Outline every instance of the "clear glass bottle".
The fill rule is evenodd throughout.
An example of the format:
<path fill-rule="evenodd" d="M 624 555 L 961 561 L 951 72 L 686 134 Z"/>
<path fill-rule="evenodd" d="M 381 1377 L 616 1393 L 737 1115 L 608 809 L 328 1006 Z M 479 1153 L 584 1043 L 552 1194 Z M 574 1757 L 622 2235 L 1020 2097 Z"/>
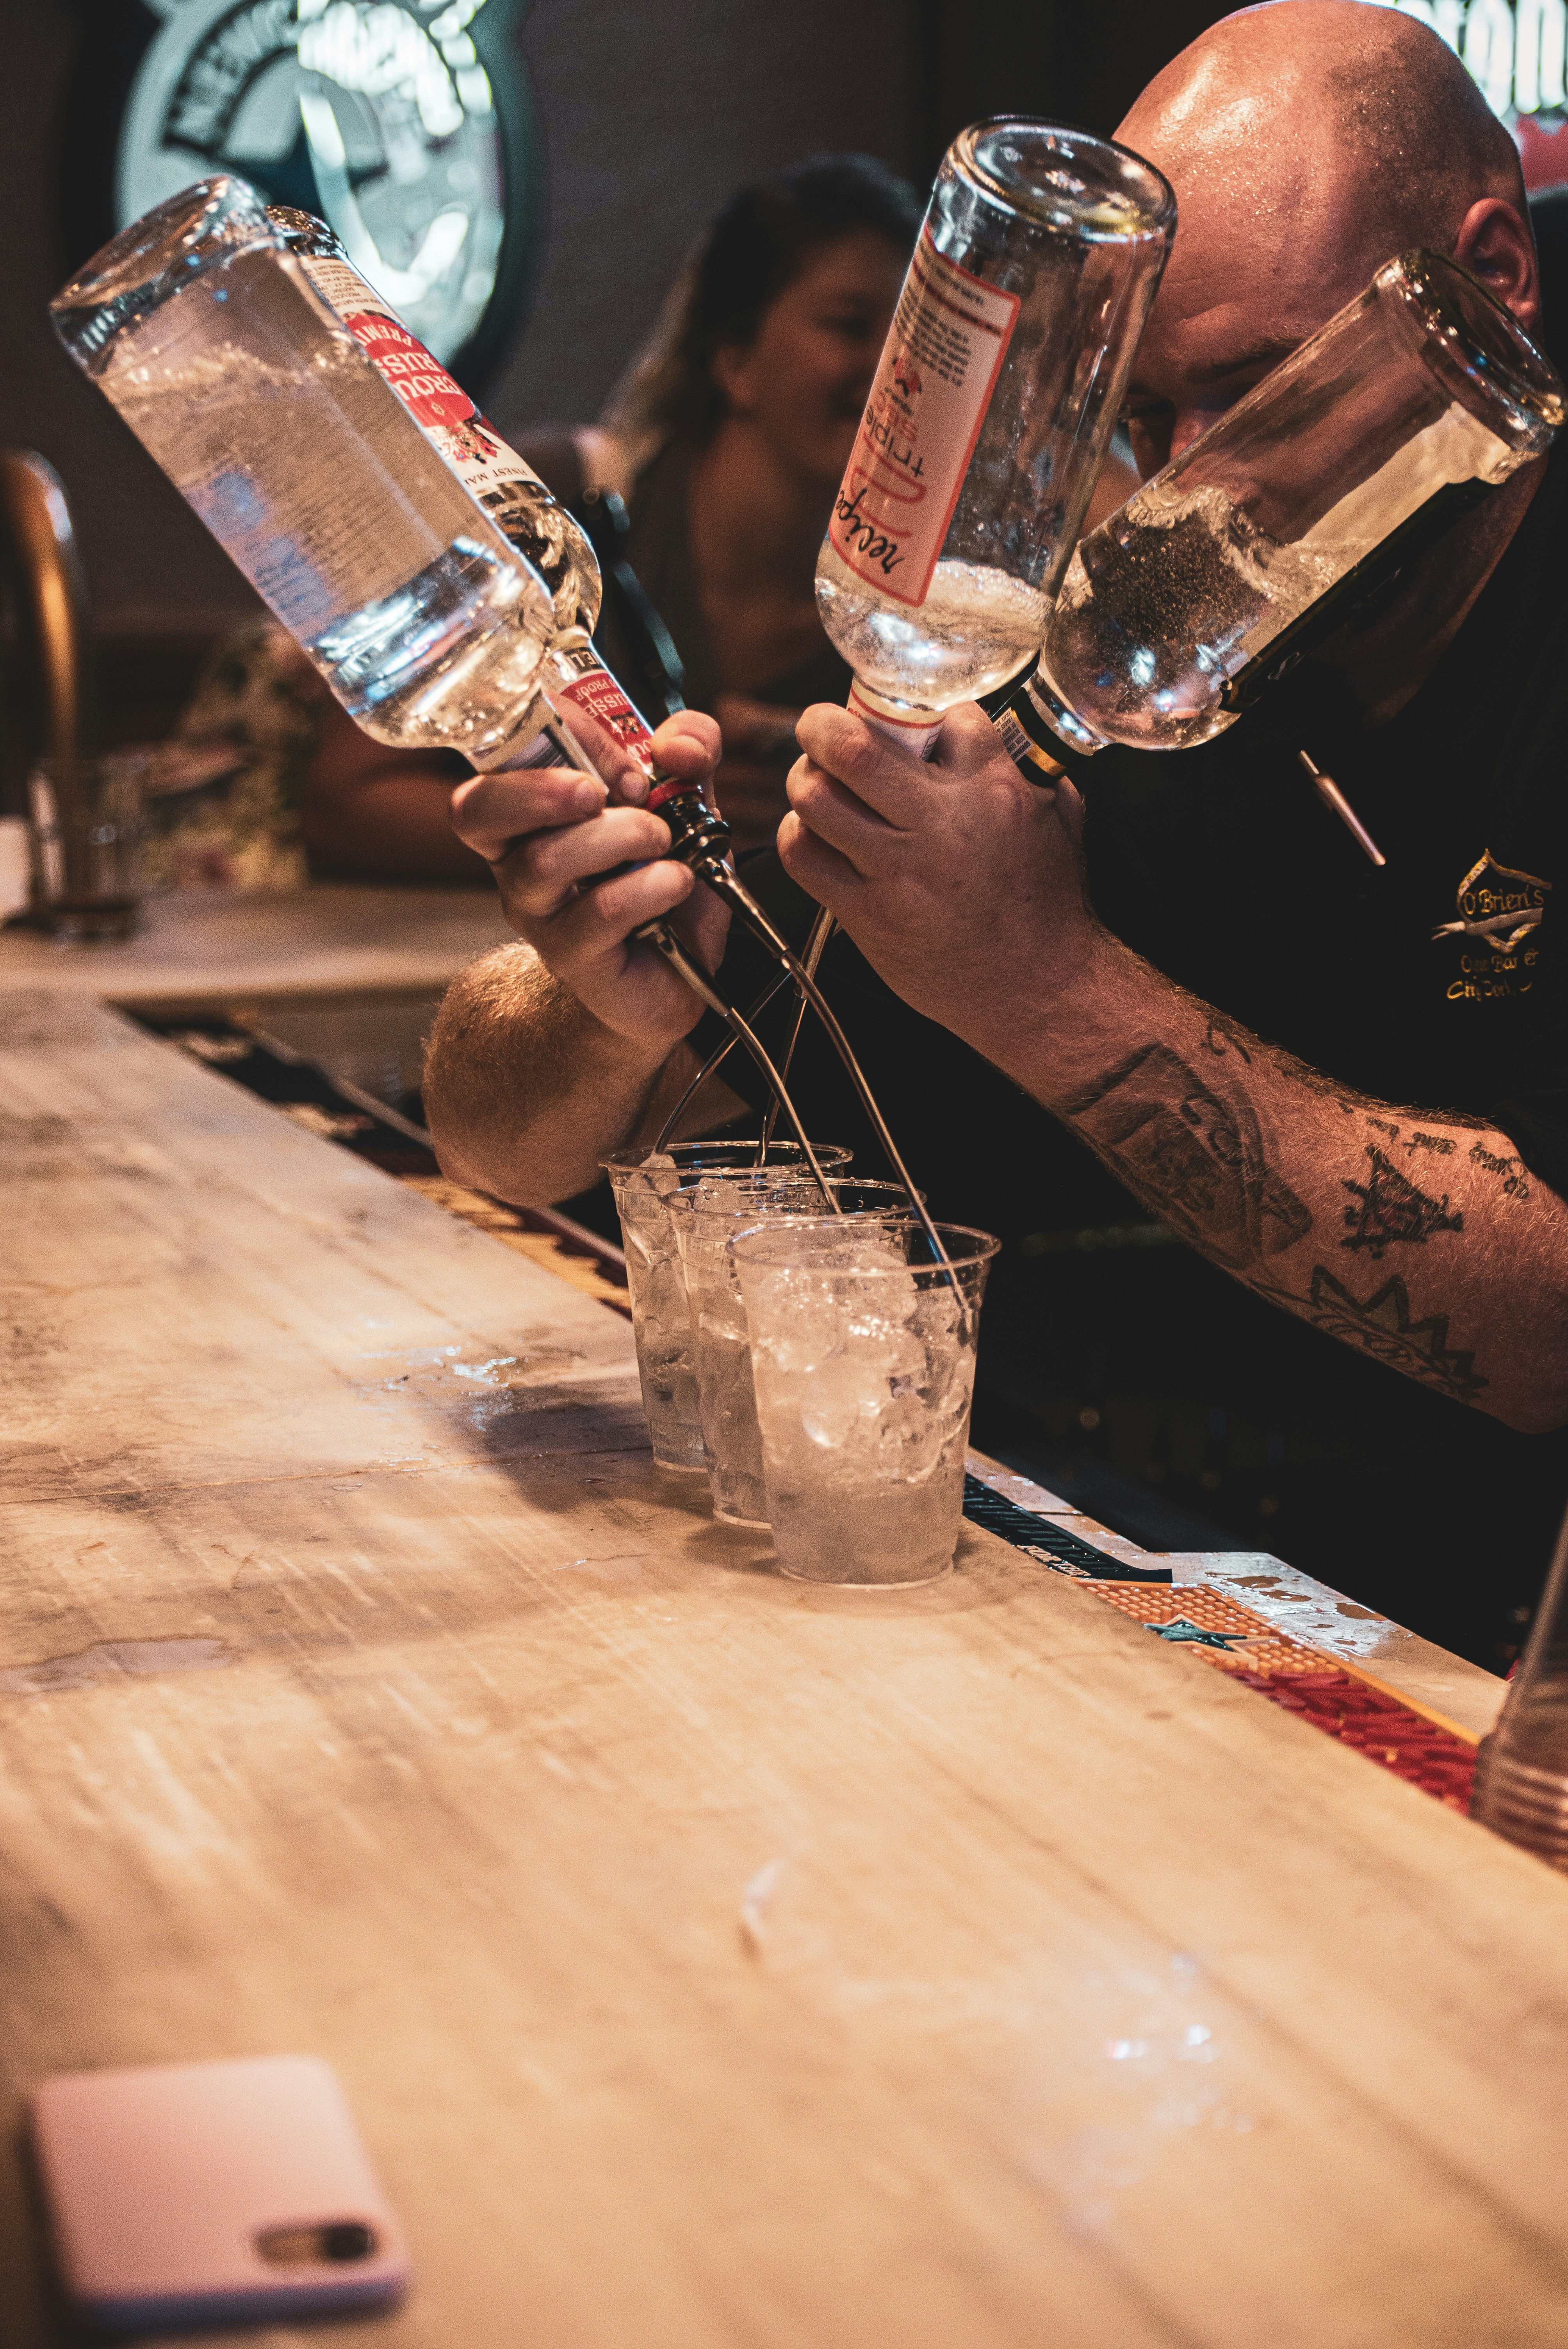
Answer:
<path fill-rule="evenodd" d="M 289 207 L 270 206 L 267 213 L 315 289 L 357 341 L 430 440 L 510 543 L 532 564 L 550 588 L 558 626 L 593 635 L 603 595 L 597 557 L 583 530 L 526 463 L 502 439 L 469 397 L 353 266 L 336 233 L 311 213 Z"/>
<path fill-rule="evenodd" d="M 404 748 L 455 747 L 478 766 L 566 763 L 615 740 L 654 773 L 648 727 L 593 651 L 589 632 L 601 595 L 597 560 L 576 524 L 497 438 L 461 424 L 474 406 L 335 252 L 335 239 L 305 213 L 273 219 L 244 182 L 226 177 L 197 184 L 135 224 L 99 254 L 50 306 L 62 339 L 310 656 L 357 724 L 377 739 Z M 722 830 L 695 791 L 657 777 L 647 803 L 666 811 L 674 835 L 708 844 Z"/>
<path fill-rule="evenodd" d="M 997 118 L 966 129 L 944 157 L 819 560 L 816 597 L 825 630 L 856 675 L 850 706 L 919 751 L 932 740 L 945 709 L 1004 683 L 1037 651 L 1116 421 L 1122 387 L 1175 232 L 1175 197 L 1157 171 L 1116 144 L 1029 118 Z"/>
<path fill-rule="evenodd" d="M 557 622 L 549 588 L 474 500 L 310 282 L 252 189 L 225 176 L 185 190 L 115 238 L 50 305 L 60 338 L 313 660 L 349 714 L 376 739 L 405 748 L 454 747 L 480 767 L 504 762 L 539 729 L 534 714 Z"/>
<path fill-rule="evenodd" d="M 1568 1521 L 1565 1517 L 1535 1621 L 1496 1729 L 1480 1744 L 1470 1808 L 1472 1817 L 1568 1873 Z"/>
<path fill-rule="evenodd" d="M 1385 264 L 1370 285 L 1085 540 L 1068 565 L 1037 669 L 1015 712 L 1037 743 L 1044 725 L 1078 751 L 1092 752 L 1112 741 L 1150 750 L 1189 747 L 1218 735 L 1330 625 L 1474 501 L 1547 450 L 1564 414 L 1562 383 L 1509 313 L 1457 263 L 1417 250 Z"/>

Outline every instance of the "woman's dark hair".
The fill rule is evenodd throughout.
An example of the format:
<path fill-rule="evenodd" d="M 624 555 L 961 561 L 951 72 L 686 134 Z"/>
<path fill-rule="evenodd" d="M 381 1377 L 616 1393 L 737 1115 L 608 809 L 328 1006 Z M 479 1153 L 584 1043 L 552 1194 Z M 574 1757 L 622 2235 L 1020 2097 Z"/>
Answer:
<path fill-rule="evenodd" d="M 613 397 L 603 421 L 635 443 L 638 461 L 674 431 L 706 440 L 724 414 L 723 398 L 714 379 L 711 362 L 719 349 L 749 345 L 772 303 L 794 281 L 814 251 L 861 231 L 872 231 L 903 254 L 913 247 L 923 209 L 913 187 L 877 160 L 862 155 L 815 155 L 737 193 L 724 208 L 677 282 L 649 344 Z"/>

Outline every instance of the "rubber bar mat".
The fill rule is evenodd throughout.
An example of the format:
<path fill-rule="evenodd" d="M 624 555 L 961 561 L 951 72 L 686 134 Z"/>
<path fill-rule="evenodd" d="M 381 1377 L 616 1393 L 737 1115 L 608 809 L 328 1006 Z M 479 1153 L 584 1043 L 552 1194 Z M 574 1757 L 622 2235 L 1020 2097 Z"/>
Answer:
<path fill-rule="evenodd" d="M 1140 1568 L 1120 1557 L 1098 1549 L 1068 1529 L 1013 1502 L 972 1475 L 965 1474 L 963 1508 L 965 1516 L 1056 1571 L 1076 1579 L 1136 1584 L 1171 1584 L 1173 1575 L 1170 1567 Z"/>
<path fill-rule="evenodd" d="M 1200 1583 L 1160 1592 L 1099 1588 L 1091 1594 L 1164 1640 L 1186 1648 L 1202 1661 L 1219 1670 L 1455 1810 L 1467 1813 L 1475 1764 L 1475 1739 L 1455 1724 L 1415 1703 L 1345 1661 L 1294 1640 L 1223 1592 Z"/>

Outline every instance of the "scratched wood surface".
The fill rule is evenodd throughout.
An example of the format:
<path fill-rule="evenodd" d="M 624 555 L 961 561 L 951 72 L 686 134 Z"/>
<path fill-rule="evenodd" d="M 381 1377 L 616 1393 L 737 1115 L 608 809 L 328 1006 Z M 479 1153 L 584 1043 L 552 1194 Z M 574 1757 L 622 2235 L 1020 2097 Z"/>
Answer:
<path fill-rule="evenodd" d="M 418 2280 L 404 2312 L 342 2333 L 412 2349 L 534 2342 L 580 2349 L 1518 2349 L 1568 2335 L 1568 1884 L 982 1534 L 966 1533 L 954 1577 L 915 1593 L 822 1593 L 778 1578 L 762 1547 L 711 1523 L 694 1480 L 657 1475 L 644 1449 L 624 1322 L 179 1055 L 81 1000 L 15 997 L 0 1008 L 6 1329 L 0 1568 L 0 2045 L 7 2097 L 0 2188 L 0 2334 L 16 2349 L 53 2341 L 15 2126 L 26 2085 L 59 2067 L 305 2048 L 337 2066 L 412 2241 Z"/>

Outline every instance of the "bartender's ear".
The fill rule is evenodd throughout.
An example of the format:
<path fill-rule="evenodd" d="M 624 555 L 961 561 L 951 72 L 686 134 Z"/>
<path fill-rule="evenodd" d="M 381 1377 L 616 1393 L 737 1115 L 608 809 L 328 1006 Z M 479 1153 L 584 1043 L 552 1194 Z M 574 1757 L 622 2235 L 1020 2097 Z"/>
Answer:
<path fill-rule="evenodd" d="M 1453 257 L 1484 284 L 1528 332 L 1534 326 L 1540 313 L 1540 284 L 1533 239 L 1530 225 L 1514 206 L 1498 198 L 1484 198 L 1473 204 L 1465 215 L 1453 248 Z"/>

